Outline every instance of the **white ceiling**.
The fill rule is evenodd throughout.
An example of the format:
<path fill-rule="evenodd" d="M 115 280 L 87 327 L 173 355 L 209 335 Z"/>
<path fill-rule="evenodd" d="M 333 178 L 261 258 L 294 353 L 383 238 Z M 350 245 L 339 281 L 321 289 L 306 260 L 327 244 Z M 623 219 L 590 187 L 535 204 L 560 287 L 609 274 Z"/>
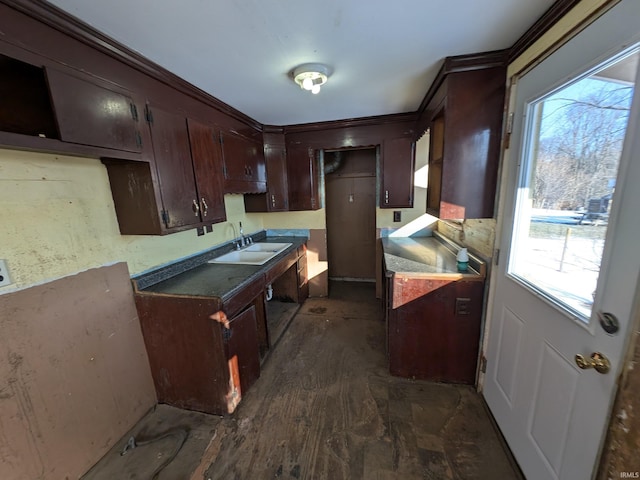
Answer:
<path fill-rule="evenodd" d="M 416 111 L 444 57 L 510 47 L 552 4 L 553 0 L 182 0 L 50 0 L 52 3 L 261 123 L 273 125 L 286 125 Z M 306 62 L 322 62 L 335 71 L 318 96 L 301 90 L 288 75 L 294 67 Z"/>

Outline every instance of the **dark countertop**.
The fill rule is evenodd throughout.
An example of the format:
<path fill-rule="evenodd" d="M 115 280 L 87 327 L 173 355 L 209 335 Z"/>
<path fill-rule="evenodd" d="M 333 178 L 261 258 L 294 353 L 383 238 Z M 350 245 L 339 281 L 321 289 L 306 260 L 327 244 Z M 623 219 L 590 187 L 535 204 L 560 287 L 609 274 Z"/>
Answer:
<path fill-rule="evenodd" d="M 205 262 L 213 256 L 209 255 L 204 262 L 182 273 L 139 290 L 140 293 L 175 295 L 179 296 L 212 297 L 220 298 L 223 302 L 264 273 L 289 254 L 307 241 L 306 237 L 267 237 L 259 241 L 265 242 L 292 243 L 291 246 L 263 265 L 219 264 L 210 264 Z M 221 249 L 220 254 L 227 253 Z M 230 247 L 225 251 L 231 251 Z"/>
<path fill-rule="evenodd" d="M 434 276 L 440 278 L 453 275 L 457 278 L 484 278 L 485 272 L 485 263 L 470 253 L 469 269 L 465 272 L 459 272 L 457 268 L 456 254 L 459 247 L 435 232 L 433 237 L 388 237 L 382 239 L 382 244 L 386 271 L 393 274 L 406 274 L 424 277 Z"/>

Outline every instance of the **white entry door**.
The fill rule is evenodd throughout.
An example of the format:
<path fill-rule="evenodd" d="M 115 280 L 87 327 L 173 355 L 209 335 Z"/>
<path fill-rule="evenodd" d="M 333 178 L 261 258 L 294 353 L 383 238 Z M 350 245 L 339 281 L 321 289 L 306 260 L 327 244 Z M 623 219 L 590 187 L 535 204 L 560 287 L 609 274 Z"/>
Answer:
<path fill-rule="evenodd" d="M 623 0 L 570 41 L 517 81 L 513 139 L 503 178 L 505 185 L 500 221 L 500 260 L 494 271 L 484 396 L 514 455 L 527 479 L 589 479 L 594 475 L 629 332 L 640 269 L 640 95 L 633 95 L 637 82 L 640 33 L 640 0 Z"/>

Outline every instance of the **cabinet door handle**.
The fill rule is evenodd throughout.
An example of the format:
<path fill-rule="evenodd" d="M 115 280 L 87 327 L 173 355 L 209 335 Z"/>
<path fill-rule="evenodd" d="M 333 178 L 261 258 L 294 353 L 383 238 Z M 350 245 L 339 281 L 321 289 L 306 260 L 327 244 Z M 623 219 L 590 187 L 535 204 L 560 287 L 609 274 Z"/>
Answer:
<path fill-rule="evenodd" d="M 275 207 L 276 205 L 275 195 L 273 194 L 272 193 L 271 198 L 272 207 Z"/>
<path fill-rule="evenodd" d="M 194 213 L 194 214 L 197 218 L 199 215 L 200 207 L 197 201 L 194 198 L 192 205 L 192 209 Z"/>
<path fill-rule="evenodd" d="M 208 210 L 208 206 L 204 197 L 201 198 L 202 212 L 204 217 L 208 216 L 207 215 Z"/>
<path fill-rule="evenodd" d="M 387 190 L 385 190 L 385 204 L 388 204 L 389 202 L 389 191 Z"/>

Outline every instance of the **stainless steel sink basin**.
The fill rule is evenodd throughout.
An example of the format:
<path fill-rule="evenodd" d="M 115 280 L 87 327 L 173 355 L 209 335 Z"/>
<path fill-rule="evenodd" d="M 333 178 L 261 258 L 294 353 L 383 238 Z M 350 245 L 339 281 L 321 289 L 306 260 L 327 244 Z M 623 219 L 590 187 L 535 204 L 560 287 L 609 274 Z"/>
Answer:
<path fill-rule="evenodd" d="M 241 250 L 232 251 L 208 261 L 208 263 L 240 264 L 253 265 L 262 265 L 276 256 L 287 248 L 293 244 L 289 243 L 273 243 L 263 242 L 253 244 Z"/>

